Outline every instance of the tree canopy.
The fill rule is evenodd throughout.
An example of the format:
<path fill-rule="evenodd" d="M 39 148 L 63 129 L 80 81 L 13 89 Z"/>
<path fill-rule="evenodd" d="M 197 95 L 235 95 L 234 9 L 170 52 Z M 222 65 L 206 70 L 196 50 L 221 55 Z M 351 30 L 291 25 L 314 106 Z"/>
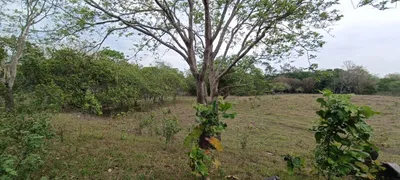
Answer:
<path fill-rule="evenodd" d="M 210 90 L 210 97 L 218 95 L 218 82 L 225 75 L 244 57 L 249 54 L 265 60 L 273 60 L 302 55 L 307 51 L 314 51 L 323 46 L 324 43 L 320 29 L 328 30 L 330 25 L 342 17 L 337 9 L 331 8 L 338 3 L 338 0 L 276 0 L 272 1 L 234 0 L 203 1 L 193 0 L 184 1 L 170 0 L 141 1 L 137 0 L 129 0 L 121 3 L 117 0 L 106 0 L 102 1 L 88 0 L 75 0 L 66 8 L 68 13 L 59 22 L 69 26 L 61 32 L 67 35 L 72 34 L 103 31 L 104 38 L 115 33 L 121 36 L 134 36 L 137 41 L 132 42 L 136 50 L 145 50 L 156 51 L 161 45 L 180 55 L 182 59 L 186 61 L 196 81 L 198 102 L 202 103 L 206 102 L 204 80 L 208 75 Z M 223 68 L 214 66 L 214 62 L 217 57 L 226 60 L 230 58 L 230 64 Z M 105 40 L 101 39 L 100 44 Z"/>

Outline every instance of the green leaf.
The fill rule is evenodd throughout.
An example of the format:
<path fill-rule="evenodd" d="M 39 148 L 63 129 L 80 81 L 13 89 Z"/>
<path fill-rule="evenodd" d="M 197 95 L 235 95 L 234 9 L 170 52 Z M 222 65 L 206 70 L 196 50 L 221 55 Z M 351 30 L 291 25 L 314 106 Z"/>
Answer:
<path fill-rule="evenodd" d="M 315 135 L 316 142 L 319 143 L 321 142 L 322 134 L 321 132 L 316 132 Z"/>
<path fill-rule="evenodd" d="M 184 145 L 187 147 L 190 147 L 194 141 L 197 141 L 202 133 L 204 129 L 203 126 L 199 125 L 200 126 L 196 126 L 190 134 L 186 137 L 184 141 Z"/>
<path fill-rule="evenodd" d="M 219 110 L 223 112 L 224 112 L 230 109 L 231 107 L 232 109 L 232 104 L 230 103 L 224 102 L 226 103 L 220 103 L 219 106 Z"/>
<path fill-rule="evenodd" d="M 362 114 L 363 115 L 367 118 L 371 117 L 376 114 L 378 114 L 378 112 L 373 111 L 370 107 L 366 106 L 362 106 L 359 111 L 361 115 Z"/>
<path fill-rule="evenodd" d="M 235 119 L 233 118 L 235 118 L 237 114 L 235 113 L 230 114 L 224 113 L 223 114 L 223 118 Z"/>
<path fill-rule="evenodd" d="M 361 162 L 357 161 L 358 162 L 353 163 L 360 168 L 363 172 L 368 172 L 369 171 L 369 167 Z"/>
<path fill-rule="evenodd" d="M 16 171 L 13 169 L 9 168 L 5 168 L 5 171 L 9 174 L 13 176 L 17 176 L 18 175 L 17 171 Z"/>
<path fill-rule="evenodd" d="M 343 138 L 336 134 L 334 136 L 334 140 L 346 146 L 350 146 L 351 145 L 351 141 L 349 139 Z"/>
<path fill-rule="evenodd" d="M 322 105 L 320 106 L 325 106 L 326 104 L 326 100 L 325 102 L 324 98 L 317 98 L 317 100 L 316 101 Z"/>

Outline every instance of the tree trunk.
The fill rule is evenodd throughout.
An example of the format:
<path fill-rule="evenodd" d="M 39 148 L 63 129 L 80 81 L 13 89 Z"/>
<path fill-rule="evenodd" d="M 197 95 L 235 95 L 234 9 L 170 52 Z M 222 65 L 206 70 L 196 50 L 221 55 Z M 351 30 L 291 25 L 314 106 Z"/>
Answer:
<path fill-rule="evenodd" d="M 197 97 L 197 103 L 202 104 L 206 104 L 206 95 L 205 82 L 203 81 L 198 80 L 200 79 L 196 79 L 196 85 L 197 93 L 196 91 Z"/>
<path fill-rule="evenodd" d="M 4 97 L 5 97 L 5 104 L 6 110 L 7 112 L 11 112 L 14 111 L 14 100 L 13 91 L 12 87 L 9 87 L 7 83 L 6 88 L 6 93 Z"/>
<path fill-rule="evenodd" d="M 218 88 L 219 82 L 214 80 L 214 83 L 210 83 L 210 94 L 211 102 L 214 102 L 212 101 L 217 100 L 219 94 L 218 93 Z"/>

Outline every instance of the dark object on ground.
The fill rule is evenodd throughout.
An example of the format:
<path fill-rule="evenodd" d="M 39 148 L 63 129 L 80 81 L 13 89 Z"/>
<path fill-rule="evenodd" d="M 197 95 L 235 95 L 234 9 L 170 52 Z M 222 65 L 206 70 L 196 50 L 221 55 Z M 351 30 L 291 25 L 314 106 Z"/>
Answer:
<path fill-rule="evenodd" d="M 379 153 L 373 149 L 371 148 L 370 152 L 369 153 L 371 157 L 372 160 L 376 160 L 379 156 Z"/>
<path fill-rule="evenodd" d="M 279 176 L 274 176 L 270 177 L 263 180 L 280 180 Z"/>
<path fill-rule="evenodd" d="M 382 166 L 385 167 L 385 170 L 379 173 L 378 178 L 378 179 L 391 180 L 400 180 L 400 166 L 398 164 L 394 163 L 382 163 Z"/>

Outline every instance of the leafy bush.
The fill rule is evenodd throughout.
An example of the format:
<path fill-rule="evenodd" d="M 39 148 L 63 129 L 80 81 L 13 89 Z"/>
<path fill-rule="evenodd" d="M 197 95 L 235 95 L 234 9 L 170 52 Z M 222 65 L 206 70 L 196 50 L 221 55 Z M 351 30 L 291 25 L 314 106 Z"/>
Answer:
<path fill-rule="evenodd" d="M 275 92 L 283 92 L 288 91 L 292 88 L 291 87 L 289 84 L 280 82 L 276 82 L 278 83 L 273 83 L 272 86 L 272 90 Z"/>
<path fill-rule="evenodd" d="M 304 162 L 303 158 L 295 156 L 294 156 L 287 154 L 288 155 L 284 155 L 284 160 L 286 161 L 286 165 L 289 175 L 293 175 L 294 173 L 294 171 L 295 169 L 302 170 L 300 169 L 304 167 Z"/>
<path fill-rule="evenodd" d="M 46 87 L 38 85 L 34 89 L 41 90 L 28 93 L 19 93 L 15 94 L 15 111 L 7 113 L 3 111 L 0 111 L 0 179 L 31 179 L 31 174 L 39 170 L 43 162 L 42 158 L 45 152 L 44 145 L 47 139 L 53 137 L 49 121 L 51 115 L 59 110 L 62 103 L 62 99 L 63 95 L 60 90 L 60 89 L 52 85 L 53 86 Z"/>
<path fill-rule="evenodd" d="M 166 149 L 172 138 L 182 129 L 179 127 L 179 123 L 177 118 L 171 114 L 171 110 L 167 109 L 169 110 L 163 112 L 163 120 L 162 131 L 162 135 L 165 139 Z"/>
<path fill-rule="evenodd" d="M 372 134 L 373 130 L 365 121 L 367 119 L 378 113 L 374 111 L 369 107 L 365 106 L 358 107 L 350 102 L 350 95 L 337 95 L 328 90 L 322 92 L 324 97 L 316 99 L 321 105 L 321 110 L 317 111 L 317 114 L 321 117 L 318 125 L 313 127 L 313 131 L 315 131 L 315 137 L 317 145 L 315 153 L 315 158 L 317 167 L 320 173 L 324 175 L 328 179 L 332 179 L 336 177 L 341 177 L 353 174 L 358 177 L 371 179 L 375 179 L 375 175 L 380 169 L 379 162 L 372 159 L 370 154 L 371 150 L 378 151 L 378 148 L 369 141 Z"/>
<path fill-rule="evenodd" d="M 49 116 L 45 113 L 28 114 L 22 113 L 13 115 L 11 114 L 1 114 L 0 121 L 0 179 L 30 179 L 31 174 L 36 171 L 39 170 L 43 162 L 42 160 L 42 156 L 44 152 L 43 146 L 46 139 L 52 136 L 48 120 Z"/>
<path fill-rule="evenodd" d="M 143 130 L 147 128 L 149 133 L 152 134 L 153 134 L 155 119 L 155 115 L 154 113 L 150 113 L 150 115 L 142 119 L 141 120 L 138 125 L 137 129 L 137 133 L 140 135 L 143 134 Z"/>
<path fill-rule="evenodd" d="M 190 166 L 192 170 L 192 173 L 203 178 L 208 176 L 208 170 L 211 161 L 217 169 L 222 164 L 212 155 L 212 148 L 218 151 L 222 151 L 222 145 L 219 139 L 217 138 L 220 134 L 227 126 L 225 122 L 220 121 L 220 117 L 233 119 L 236 115 L 236 113 L 228 113 L 227 111 L 232 108 L 232 104 L 223 101 L 220 97 L 218 101 L 214 101 L 211 105 L 207 105 L 199 104 L 193 107 L 196 109 L 196 121 L 199 123 L 185 139 L 184 143 L 186 147 L 191 147 L 190 153 L 188 153 L 190 161 Z"/>

